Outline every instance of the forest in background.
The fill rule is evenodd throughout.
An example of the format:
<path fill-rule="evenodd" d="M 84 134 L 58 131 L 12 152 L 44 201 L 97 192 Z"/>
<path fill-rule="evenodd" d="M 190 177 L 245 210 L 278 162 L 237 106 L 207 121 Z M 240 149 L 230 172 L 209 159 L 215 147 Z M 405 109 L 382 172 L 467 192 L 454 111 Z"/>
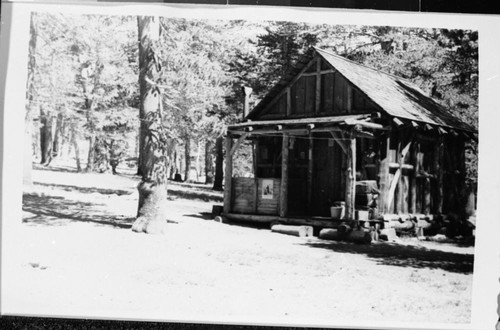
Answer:
<path fill-rule="evenodd" d="M 243 86 L 252 87 L 251 105 L 255 105 L 276 82 L 313 46 L 327 49 L 356 62 L 411 80 L 462 120 L 476 128 L 478 121 L 478 32 L 468 30 L 458 30 L 314 24 L 287 22 L 216 21 L 163 18 L 159 19 L 159 37 L 154 43 L 153 60 L 157 74 L 155 85 L 160 96 L 160 124 L 154 134 L 168 160 L 168 177 L 173 180 L 177 174 L 185 181 L 203 181 L 218 190 L 222 190 L 223 139 L 225 126 L 241 119 L 244 99 Z M 115 172 L 118 166 L 126 164 L 136 169 L 140 160 L 140 110 L 138 17 L 126 16 L 73 15 L 32 13 L 30 30 L 26 117 L 26 134 L 29 145 L 25 151 L 26 164 L 25 177 L 28 182 L 32 161 L 48 166 L 54 159 L 71 161 L 78 171 L 97 172 Z M 477 178 L 477 144 L 473 142 L 467 146 L 467 178 L 469 186 L 475 187 Z M 235 175 L 247 175 L 251 170 L 248 160 L 251 156 L 243 152 L 236 161 Z"/>

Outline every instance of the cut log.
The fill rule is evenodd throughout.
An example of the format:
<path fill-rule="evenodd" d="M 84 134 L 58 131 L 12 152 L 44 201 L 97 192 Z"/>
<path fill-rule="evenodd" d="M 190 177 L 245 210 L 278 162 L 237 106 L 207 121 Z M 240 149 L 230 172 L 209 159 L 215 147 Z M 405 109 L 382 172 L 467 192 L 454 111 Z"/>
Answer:
<path fill-rule="evenodd" d="M 372 238 L 369 231 L 359 230 L 352 230 L 344 237 L 343 238 L 345 241 L 363 244 L 370 244 L 372 239 Z"/>
<path fill-rule="evenodd" d="M 396 230 L 400 230 L 405 231 L 413 229 L 415 227 L 415 223 L 414 222 L 410 220 L 407 220 L 401 223 L 395 223 L 393 227 Z"/>
<path fill-rule="evenodd" d="M 313 227 L 311 226 L 302 226 L 280 225 L 274 225 L 271 227 L 271 231 L 274 232 L 290 235 L 301 237 L 309 237 L 313 236 Z"/>
<path fill-rule="evenodd" d="M 340 241 L 342 238 L 342 234 L 336 229 L 323 228 L 319 233 L 319 237 L 320 239 L 331 240 Z"/>
<path fill-rule="evenodd" d="M 337 229 L 340 234 L 343 235 L 351 231 L 352 230 L 351 226 L 347 223 L 344 222 L 340 224 Z"/>

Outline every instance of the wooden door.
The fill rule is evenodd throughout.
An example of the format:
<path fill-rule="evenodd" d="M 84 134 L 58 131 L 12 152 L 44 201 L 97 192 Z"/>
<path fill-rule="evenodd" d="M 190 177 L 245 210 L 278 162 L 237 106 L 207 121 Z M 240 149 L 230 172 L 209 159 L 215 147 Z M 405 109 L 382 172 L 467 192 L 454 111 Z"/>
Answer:
<path fill-rule="evenodd" d="M 308 199 L 308 186 L 307 181 L 309 157 L 308 156 L 309 142 L 308 137 L 298 136 L 290 138 L 289 147 L 288 181 L 288 189 L 287 193 L 288 205 L 288 216 L 299 216 L 306 215 L 309 208 L 307 201 Z"/>
<path fill-rule="evenodd" d="M 325 135 L 321 135 L 314 140 L 313 157 L 314 157 L 313 168 L 312 193 L 311 203 L 309 211 L 310 215 L 330 217 L 330 208 L 335 201 L 339 201 L 344 199 L 342 194 L 341 183 L 341 178 L 342 152 L 339 146 L 332 139 Z"/>

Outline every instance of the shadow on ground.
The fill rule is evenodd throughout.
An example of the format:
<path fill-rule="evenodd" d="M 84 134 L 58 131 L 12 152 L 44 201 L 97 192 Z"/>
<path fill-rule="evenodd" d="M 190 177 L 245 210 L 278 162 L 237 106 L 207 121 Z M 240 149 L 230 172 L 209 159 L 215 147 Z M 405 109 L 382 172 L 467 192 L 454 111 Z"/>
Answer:
<path fill-rule="evenodd" d="M 173 198 L 179 198 L 193 200 L 200 200 L 206 202 L 220 202 L 224 201 L 222 196 L 217 196 L 211 195 L 206 192 L 202 191 L 194 191 L 176 190 L 173 186 L 169 186 L 171 187 L 168 187 L 168 191 L 169 199 L 173 201 Z"/>
<path fill-rule="evenodd" d="M 23 218 L 24 223 L 35 225 L 58 226 L 66 225 L 75 221 L 80 222 L 94 223 L 100 225 L 121 228 L 131 228 L 134 218 L 114 215 L 105 213 L 101 210 L 96 210 L 96 204 L 76 201 L 67 199 L 62 197 L 50 196 L 40 196 L 36 194 L 28 194 L 23 194 L 23 212 L 25 212 Z"/>
<path fill-rule="evenodd" d="M 474 255 L 442 251 L 419 246 L 404 245 L 391 243 L 381 243 L 365 245 L 343 242 L 307 242 L 301 244 L 314 248 L 321 248 L 343 253 L 360 254 L 364 255 L 382 265 L 418 268 L 441 269 L 450 272 L 469 274 L 473 272 Z"/>
<path fill-rule="evenodd" d="M 66 191 L 76 191 L 82 193 L 90 194 L 93 193 L 97 193 L 106 195 L 110 195 L 115 194 L 119 196 L 124 195 L 129 195 L 134 192 L 128 190 L 112 189 L 108 189 L 92 187 L 83 187 L 71 185 L 59 184 L 49 183 L 35 182 L 35 184 L 44 187 L 55 188 Z"/>

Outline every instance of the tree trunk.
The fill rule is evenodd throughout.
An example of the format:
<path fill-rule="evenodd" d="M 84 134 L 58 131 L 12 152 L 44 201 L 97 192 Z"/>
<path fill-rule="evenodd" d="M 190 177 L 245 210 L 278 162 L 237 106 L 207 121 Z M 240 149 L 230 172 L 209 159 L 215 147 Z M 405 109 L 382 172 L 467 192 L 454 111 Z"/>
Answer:
<path fill-rule="evenodd" d="M 53 137 L 52 156 L 53 158 L 57 158 L 61 153 L 62 140 L 63 120 L 63 113 L 59 112 L 56 119 L 56 126 L 53 132 Z"/>
<path fill-rule="evenodd" d="M 26 94 L 27 92 L 27 101 L 25 119 L 25 130 L 23 174 L 23 184 L 32 185 L 32 171 L 33 151 L 32 144 L 33 140 L 32 135 L 33 135 L 32 126 L 32 109 L 35 90 L 34 85 L 34 78 L 36 70 L 36 50 L 37 38 L 36 13 L 31 14 L 30 30 L 29 55 L 27 85 Z"/>
<path fill-rule="evenodd" d="M 32 166 L 33 156 L 32 158 L 33 153 L 32 148 L 32 119 L 31 121 L 30 111 L 27 111 L 26 115 L 25 124 L 24 148 L 23 169 L 23 184 L 28 185 L 33 185 L 32 174 Z"/>
<path fill-rule="evenodd" d="M 202 142 L 201 139 L 198 139 L 197 142 L 196 161 L 195 167 L 196 169 L 196 182 L 199 182 L 199 176 L 202 172 L 201 163 L 201 146 Z"/>
<path fill-rule="evenodd" d="M 141 130 L 140 128 L 136 137 L 135 152 L 136 157 L 137 155 L 137 171 L 136 175 L 141 176 L 142 176 L 141 169 L 141 161 L 142 157 L 141 150 L 142 150 L 141 145 Z"/>
<path fill-rule="evenodd" d="M 213 159 L 212 146 L 212 142 L 208 139 L 205 144 L 205 183 L 208 184 L 213 184 L 214 180 L 214 168 Z"/>
<path fill-rule="evenodd" d="M 224 155 L 223 146 L 224 138 L 221 136 L 216 139 L 216 150 L 215 173 L 213 189 L 213 190 L 220 191 L 224 190 L 223 189 L 223 169 Z"/>
<path fill-rule="evenodd" d="M 40 106 L 40 139 L 41 159 L 40 163 L 43 165 L 48 166 L 52 159 L 52 145 L 53 147 L 52 138 L 52 119 L 50 113 L 44 110 L 43 106 Z"/>
<path fill-rule="evenodd" d="M 80 157 L 79 146 L 77 142 L 76 135 L 76 126 L 74 122 L 72 122 L 71 125 L 71 145 L 73 146 L 75 153 L 75 157 L 77 172 L 81 172 L 82 170 L 80 161 Z"/>
<path fill-rule="evenodd" d="M 184 177 L 186 182 L 191 182 L 193 178 L 190 177 L 191 158 L 190 156 L 191 146 L 190 139 L 188 136 L 185 140 L 185 162 Z"/>
<path fill-rule="evenodd" d="M 89 147 L 88 148 L 87 161 L 86 172 L 94 172 L 95 170 L 95 141 L 94 132 L 91 131 L 89 136 L 88 139 L 88 143 Z"/>
<path fill-rule="evenodd" d="M 132 231 L 153 234 L 164 234 L 166 222 L 167 184 L 167 173 L 166 158 L 152 139 L 152 131 L 157 128 L 156 120 L 151 119 L 153 113 L 159 111 L 160 93 L 150 82 L 156 82 L 159 74 L 154 51 L 154 43 L 159 39 L 159 22 L 158 18 L 140 16 L 138 20 L 139 50 L 139 65 L 140 71 L 139 75 L 140 97 L 140 118 L 141 122 L 140 129 L 140 152 L 142 156 L 140 167 L 142 178 L 138 186 L 139 198 L 137 218 L 132 227 Z"/>

